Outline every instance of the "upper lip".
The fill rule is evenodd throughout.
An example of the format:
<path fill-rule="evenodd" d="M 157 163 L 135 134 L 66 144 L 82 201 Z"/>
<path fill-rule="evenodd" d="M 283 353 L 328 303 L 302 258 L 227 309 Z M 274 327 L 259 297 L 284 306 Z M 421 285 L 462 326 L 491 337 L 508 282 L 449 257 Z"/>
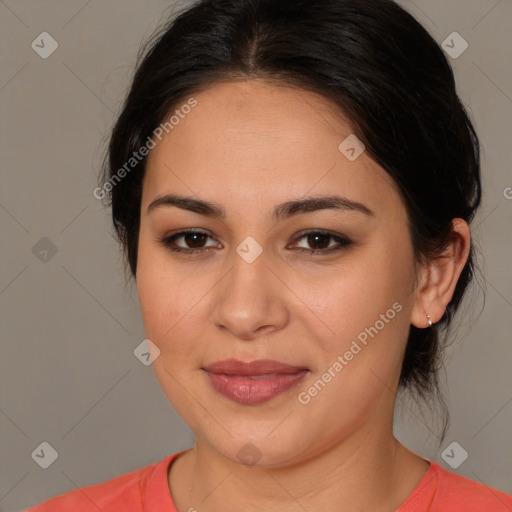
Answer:
<path fill-rule="evenodd" d="M 218 361 L 203 368 L 205 370 L 211 373 L 232 375 L 245 376 L 251 376 L 271 374 L 292 374 L 308 369 L 305 367 L 299 367 L 286 364 L 273 360 L 256 360 L 248 362 L 232 359 Z"/>

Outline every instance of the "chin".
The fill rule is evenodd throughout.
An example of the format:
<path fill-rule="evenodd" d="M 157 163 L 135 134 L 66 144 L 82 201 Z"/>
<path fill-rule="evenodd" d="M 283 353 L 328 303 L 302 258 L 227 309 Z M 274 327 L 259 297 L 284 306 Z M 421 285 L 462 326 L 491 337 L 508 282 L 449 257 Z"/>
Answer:
<path fill-rule="evenodd" d="M 299 433 L 295 436 L 289 435 L 289 432 L 284 432 L 282 436 L 278 436 L 268 437 L 266 433 L 257 435 L 243 434 L 239 430 L 237 434 L 232 437 L 224 432 L 222 439 L 209 437 L 203 438 L 208 445 L 219 455 L 237 465 L 245 466 L 249 468 L 254 467 L 265 469 L 275 468 L 288 465 L 292 463 L 297 462 L 305 456 L 304 436 Z"/>

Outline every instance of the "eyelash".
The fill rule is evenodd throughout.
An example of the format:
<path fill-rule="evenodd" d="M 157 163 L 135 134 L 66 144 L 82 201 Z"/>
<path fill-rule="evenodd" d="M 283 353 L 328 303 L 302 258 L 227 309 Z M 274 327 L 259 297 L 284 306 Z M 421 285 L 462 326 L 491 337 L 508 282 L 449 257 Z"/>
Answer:
<path fill-rule="evenodd" d="M 334 234 L 324 230 L 319 229 L 315 230 L 311 230 L 303 233 L 293 241 L 296 243 L 310 235 L 317 234 L 327 236 L 338 243 L 338 246 L 322 249 L 311 249 L 301 248 L 295 249 L 301 252 L 308 253 L 308 256 L 313 256 L 317 254 L 326 255 L 336 251 L 338 251 L 351 245 L 353 242 L 346 237 Z M 176 240 L 188 234 L 196 234 L 205 235 L 210 238 L 212 238 L 208 232 L 197 230 L 184 230 L 182 231 L 162 239 L 160 241 L 169 251 L 190 255 L 209 252 L 213 247 L 206 247 L 194 249 L 191 249 L 176 247 L 172 245 Z"/>

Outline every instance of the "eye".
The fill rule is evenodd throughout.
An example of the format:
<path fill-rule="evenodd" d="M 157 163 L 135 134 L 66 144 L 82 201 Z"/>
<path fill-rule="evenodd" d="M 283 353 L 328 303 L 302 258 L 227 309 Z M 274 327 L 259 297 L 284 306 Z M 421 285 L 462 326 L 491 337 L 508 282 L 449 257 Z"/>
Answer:
<path fill-rule="evenodd" d="M 304 239 L 305 243 L 315 247 L 311 248 L 305 247 L 297 247 L 295 250 L 306 253 L 311 256 L 317 254 L 327 254 L 339 250 L 352 244 L 352 241 L 344 236 L 336 234 L 323 230 L 312 230 L 303 233 L 295 239 L 294 244 Z M 212 236 L 207 232 L 199 230 L 184 230 L 167 237 L 159 241 L 169 250 L 186 254 L 199 253 L 204 253 L 210 251 L 216 245 L 204 245 L 209 238 L 213 240 Z M 180 240 L 186 245 L 181 245 L 176 242 Z M 294 245 L 286 247 L 293 249 Z"/>
<path fill-rule="evenodd" d="M 352 244 L 351 240 L 344 236 L 336 234 L 323 230 L 312 230 L 301 234 L 295 241 L 295 243 L 304 239 L 305 243 L 311 246 L 317 246 L 312 249 L 305 247 L 298 247 L 299 252 L 305 251 L 311 255 L 318 254 L 325 254 L 340 250 Z"/>
<path fill-rule="evenodd" d="M 185 230 L 160 240 L 162 241 L 160 242 L 171 251 L 176 252 L 191 253 L 204 252 L 213 246 L 205 246 L 204 243 L 208 238 L 212 238 L 208 232 L 197 230 Z M 184 246 L 176 245 L 176 241 L 182 239 L 186 245 Z"/>

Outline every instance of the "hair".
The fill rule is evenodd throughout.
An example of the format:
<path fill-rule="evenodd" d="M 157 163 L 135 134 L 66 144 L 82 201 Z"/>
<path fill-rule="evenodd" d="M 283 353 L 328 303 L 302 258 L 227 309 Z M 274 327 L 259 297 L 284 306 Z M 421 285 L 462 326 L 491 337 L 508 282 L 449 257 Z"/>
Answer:
<path fill-rule="evenodd" d="M 457 94 L 452 69 L 438 44 L 414 17 L 390 0 L 199 0 L 167 22 L 148 43 L 144 55 L 140 56 L 132 85 L 112 132 L 100 182 L 106 192 L 116 233 L 132 275 L 136 278 L 141 197 L 146 158 L 140 159 L 123 179 L 112 182 L 117 173 L 146 142 L 153 132 L 180 103 L 218 82 L 263 79 L 319 94 L 350 122 L 353 131 L 366 147 L 367 154 L 389 174 L 397 185 L 406 206 L 415 261 L 420 264 L 441 256 L 452 234 L 451 219 L 460 218 L 470 223 L 481 201 L 480 160 L 479 142 L 472 124 Z M 471 241 L 470 253 L 443 317 L 430 328 L 421 329 L 411 325 L 399 381 L 399 389 L 409 389 L 425 402 L 434 396 L 446 411 L 442 439 L 448 425 L 448 415 L 440 390 L 438 373 L 442 365 L 441 355 L 452 319 L 476 270 L 474 245 Z"/>

